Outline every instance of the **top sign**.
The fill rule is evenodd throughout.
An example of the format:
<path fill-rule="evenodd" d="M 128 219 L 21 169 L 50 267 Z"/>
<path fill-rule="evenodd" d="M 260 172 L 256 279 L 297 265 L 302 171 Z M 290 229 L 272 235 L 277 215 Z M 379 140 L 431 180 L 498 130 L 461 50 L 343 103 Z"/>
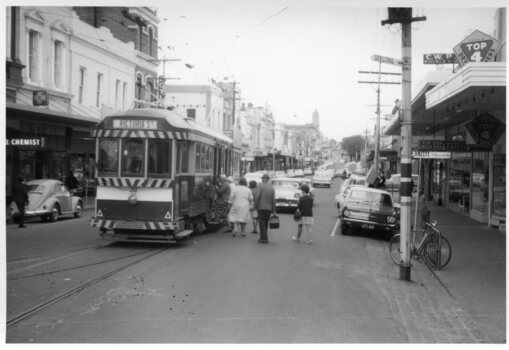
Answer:
<path fill-rule="evenodd" d="M 33 106 L 48 106 L 49 104 L 49 98 L 48 91 L 46 90 L 37 90 L 33 91 Z"/>
<path fill-rule="evenodd" d="M 389 64 L 402 66 L 403 65 L 403 61 L 398 59 L 388 57 L 377 55 L 372 55 L 371 58 L 373 61 L 377 61 L 383 63 L 387 63 Z"/>
<path fill-rule="evenodd" d="M 470 62 L 493 62 L 502 42 L 477 30 L 476 30 L 468 36 L 461 42 L 453 48 L 460 64 L 462 66 Z"/>

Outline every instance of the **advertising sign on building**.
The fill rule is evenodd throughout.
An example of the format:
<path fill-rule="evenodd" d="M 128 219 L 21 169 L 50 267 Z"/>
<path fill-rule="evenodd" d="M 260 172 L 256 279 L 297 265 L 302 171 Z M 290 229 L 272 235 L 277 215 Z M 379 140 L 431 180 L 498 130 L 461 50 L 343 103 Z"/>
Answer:
<path fill-rule="evenodd" d="M 446 53 L 448 54 L 440 53 L 432 53 L 428 54 L 424 54 L 423 57 L 423 64 L 454 64 L 458 63 L 457 57 L 456 57 L 454 53 Z"/>
<path fill-rule="evenodd" d="M 33 91 L 33 106 L 48 106 L 49 104 L 49 98 L 48 91 L 44 90 L 37 90 Z"/>
<path fill-rule="evenodd" d="M 454 53 L 455 53 L 460 65 L 462 66 L 470 62 L 490 62 L 494 61 L 495 56 L 501 46 L 502 42 L 477 30 L 476 30 L 453 48 Z"/>
<path fill-rule="evenodd" d="M 502 123 L 489 113 L 483 113 L 475 118 L 471 121 L 465 125 L 466 128 L 474 140 L 477 145 L 485 147 L 491 147 L 496 144 L 501 136 L 505 130 L 505 124 Z"/>

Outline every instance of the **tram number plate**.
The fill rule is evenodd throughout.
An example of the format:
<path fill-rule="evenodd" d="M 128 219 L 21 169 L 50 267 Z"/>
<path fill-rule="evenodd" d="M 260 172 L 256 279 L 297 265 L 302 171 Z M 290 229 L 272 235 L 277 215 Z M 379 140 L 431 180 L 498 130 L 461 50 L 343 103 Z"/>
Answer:
<path fill-rule="evenodd" d="M 374 224 L 362 224 L 361 228 L 366 229 L 368 229 L 373 230 L 375 226 Z"/>

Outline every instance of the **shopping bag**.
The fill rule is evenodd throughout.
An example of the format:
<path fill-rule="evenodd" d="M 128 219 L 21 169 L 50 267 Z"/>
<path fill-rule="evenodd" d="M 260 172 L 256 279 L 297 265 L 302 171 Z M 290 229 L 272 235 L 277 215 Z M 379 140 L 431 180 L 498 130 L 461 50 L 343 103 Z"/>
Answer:
<path fill-rule="evenodd" d="M 293 216 L 294 221 L 299 221 L 301 218 L 301 213 L 300 209 L 296 209 L 296 210 Z"/>
<path fill-rule="evenodd" d="M 269 227 L 272 229 L 278 229 L 279 227 L 279 217 L 275 214 L 274 214 L 270 217 L 269 222 Z"/>

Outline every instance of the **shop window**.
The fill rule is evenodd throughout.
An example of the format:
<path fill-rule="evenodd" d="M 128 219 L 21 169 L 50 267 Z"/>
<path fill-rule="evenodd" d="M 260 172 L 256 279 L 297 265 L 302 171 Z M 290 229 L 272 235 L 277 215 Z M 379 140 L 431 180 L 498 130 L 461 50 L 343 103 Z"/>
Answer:
<path fill-rule="evenodd" d="M 470 208 L 470 159 L 451 159 L 450 164 L 450 172 L 448 188 L 449 188 L 449 202 L 452 204 L 457 203 L 459 208 L 466 211 Z"/>
<path fill-rule="evenodd" d="M 487 215 L 488 211 L 489 191 L 489 152 L 475 152 L 473 158 L 472 187 L 472 209 Z"/>
<path fill-rule="evenodd" d="M 118 176 L 118 140 L 114 139 L 101 139 L 99 143 L 99 147 L 98 172 L 99 176 Z"/>
<path fill-rule="evenodd" d="M 144 176 L 144 158 L 145 153 L 144 140 L 142 139 L 122 139 L 122 155 L 121 162 L 122 166 L 121 176 L 127 176 L 140 177 Z"/>
<path fill-rule="evenodd" d="M 493 194 L 492 211 L 493 215 L 505 218 L 506 214 L 506 163 L 505 154 L 497 154 L 493 156 Z"/>

